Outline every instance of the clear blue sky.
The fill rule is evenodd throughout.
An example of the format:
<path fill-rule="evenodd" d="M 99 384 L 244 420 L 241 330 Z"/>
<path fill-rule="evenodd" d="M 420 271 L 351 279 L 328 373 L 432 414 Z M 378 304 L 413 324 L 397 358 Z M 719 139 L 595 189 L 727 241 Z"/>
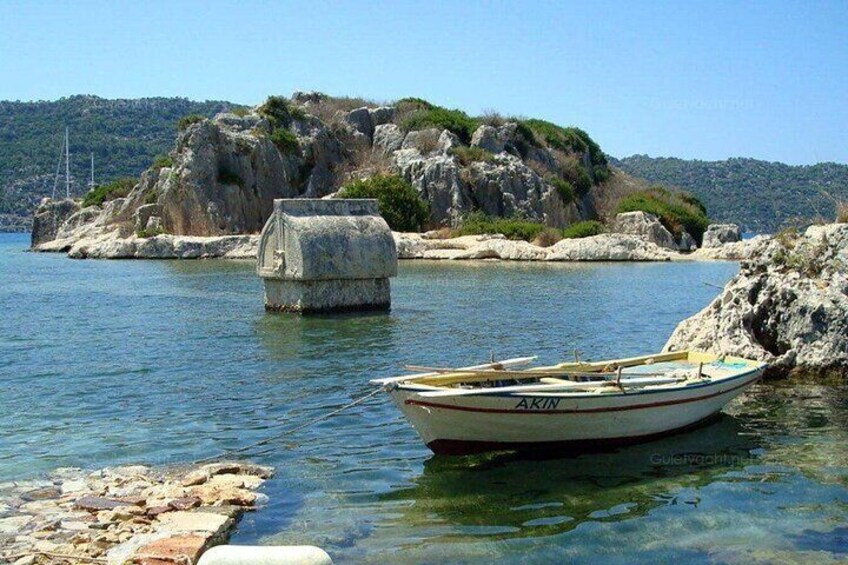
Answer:
<path fill-rule="evenodd" d="M 51 99 L 83 93 L 109 97 L 177 96 L 257 104 L 269 94 L 313 90 L 385 100 L 414 95 L 474 114 L 490 108 L 508 114 L 538 117 L 585 128 L 610 155 L 621 156 L 637 153 L 707 159 L 743 156 L 801 164 L 823 161 L 848 162 L 848 1 L 821 2 L 605 2 L 581 0 L 577 2 L 228 2 L 217 1 L 59 2 L 0 0 L 0 99 L 23 100 Z"/>

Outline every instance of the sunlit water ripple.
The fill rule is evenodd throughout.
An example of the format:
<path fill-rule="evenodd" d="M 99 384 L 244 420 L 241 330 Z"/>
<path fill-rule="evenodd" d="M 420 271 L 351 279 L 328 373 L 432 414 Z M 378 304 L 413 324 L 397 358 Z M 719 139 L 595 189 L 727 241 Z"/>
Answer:
<path fill-rule="evenodd" d="M 577 349 L 594 358 L 650 352 L 660 348 L 678 321 L 705 306 L 723 283 L 738 269 L 733 263 L 622 264 L 404 263 L 392 284 L 394 308 L 390 314 L 308 318 L 264 313 L 260 282 L 249 263 L 218 261 L 174 262 L 72 261 L 61 256 L 24 253 L 27 237 L 0 233 L 0 480 L 38 475 L 60 466 L 96 467 L 131 462 L 158 464 L 189 461 L 253 444 L 323 414 L 370 391 L 367 379 L 394 374 L 404 363 L 447 364 L 538 353 L 543 361 L 555 361 Z M 460 458 L 434 458 L 382 394 L 330 420 L 248 452 L 249 459 L 277 466 L 277 476 L 266 484 L 270 505 L 243 519 L 235 543 L 310 543 L 325 547 L 338 562 L 475 562 L 644 561 L 741 562 L 786 560 L 818 562 L 848 558 L 848 408 L 844 386 L 759 385 L 710 426 L 664 440 L 607 453 L 543 460 L 523 459 L 507 454 Z"/>

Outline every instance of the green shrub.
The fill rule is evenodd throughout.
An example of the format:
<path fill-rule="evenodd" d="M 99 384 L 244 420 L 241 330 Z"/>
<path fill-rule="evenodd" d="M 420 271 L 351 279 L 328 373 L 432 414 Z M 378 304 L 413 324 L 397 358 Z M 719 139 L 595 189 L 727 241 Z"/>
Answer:
<path fill-rule="evenodd" d="M 563 230 L 562 235 L 563 239 L 582 238 L 598 235 L 605 232 L 603 223 L 593 220 L 578 222 L 567 227 Z"/>
<path fill-rule="evenodd" d="M 454 235 L 502 234 L 509 239 L 531 241 L 537 238 L 547 227 L 542 223 L 515 217 L 507 218 L 492 217 L 478 211 L 467 215 L 463 218 L 459 227 L 454 230 Z"/>
<path fill-rule="evenodd" d="M 244 117 L 250 114 L 250 108 L 245 106 L 243 107 L 235 107 L 230 110 L 230 113 L 240 117 Z"/>
<path fill-rule="evenodd" d="M 529 145 L 538 146 L 538 143 L 531 128 L 523 121 L 516 121 L 516 131 Z"/>
<path fill-rule="evenodd" d="M 705 205 L 693 194 L 689 192 L 680 192 L 679 196 L 682 201 L 686 203 L 694 206 L 700 210 L 703 215 L 707 215 L 707 210 Z"/>
<path fill-rule="evenodd" d="M 294 133 L 283 127 L 278 127 L 273 130 L 269 137 L 269 138 L 275 145 L 282 155 L 287 155 L 295 154 L 299 152 L 300 148 L 297 138 Z"/>
<path fill-rule="evenodd" d="M 565 128 L 544 120 L 536 119 L 528 119 L 524 123 L 535 134 L 537 138 L 541 138 L 548 146 L 569 153 L 584 153 L 588 151 L 589 147 L 582 137 L 577 134 L 576 128 Z"/>
<path fill-rule="evenodd" d="M 429 102 L 421 98 L 413 97 L 407 97 L 398 100 L 393 104 L 398 112 L 408 112 L 422 110 L 428 110 L 434 108 L 435 106 Z"/>
<path fill-rule="evenodd" d="M 268 119 L 274 127 L 288 127 L 293 120 L 301 120 L 305 118 L 305 114 L 301 109 L 291 105 L 288 99 L 282 96 L 269 96 L 264 104 L 258 108 L 258 113 Z"/>
<path fill-rule="evenodd" d="M 146 204 L 153 204 L 157 202 L 159 195 L 157 191 L 155 190 L 151 190 L 145 195 L 144 202 Z"/>
<path fill-rule="evenodd" d="M 99 185 L 88 192 L 83 199 L 82 206 L 86 207 L 94 205 L 101 205 L 107 201 L 127 196 L 136 184 L 138 182 L 136 178 L 126 177 L 117 180 L 107 184 Z"/>
<path fill-rule="evenodd" d="M 160 154 L 155 157 L 152 164 L 152 168 L 158 171 L 159 170 L 167 167 L 169 168 L 173 166 L 173 158 L 169 155 Z"/>
<path fill-rule="evenodd" d="M 608 162 L 605 155 L 598 144 L 582 129 L 575 127 L 568 127 L 565 130 L 578 137 L 587 148 L 590 156 L 591 163 L 594 168 L 600 167 L 601 168 L 608 169 Z"/>
<path fill-rule="evenodd" d="M 147 238 L 154 237 L 158 235 L 164 234 L 167 232 L 163 228 L 159 228 L 149 229 L 144 228 L 136 231 L 137 237 L 142 238 Z"/>
<path fill-rule="evenodd" d="M 523 122 L 535 135 L 536 139 L 541 138 L 550 147 L 568 153 L 589 154 L 596 183 L 601 183 L 609 177 L 608 161 L 597 143 L 582 129 L 575 127 L 562 127 L 548 121 L 536 119 L 530 119 Z"/>
<path fill-rule="evenodd" d="M 449 130 L 456 135 L 465 144 L 469 144 L 474 131 L 478 127 L 479 123 L 460 110 L 451 110 L 437 106 L 430 105 L 430 107 L 425 107 L 414 111 L 401 121 L 401 128 L 405 131 L 414 131 L 432 127 Z"/>
<path fill-rule="evenodd" d="M 564 205 L 570 205 L 575 199 L 575 191 L 574 187 L 570 182 L 558 177 L 553 177 L 549 179 L 549 183 L 556 189 L 560 196 Z"/>
<path fill-rule="evenodd" d="M 612 173 L 608 167 L 604 166 L 594 166 L 593 169 L 594 180 L 596 184 L 601 184 L 607 181 L 611 177 Z"/>
<path fill-rule="evenodd" d="M 486 162 L 490 161 L 495 157 L 492 153 L 482 148 L 478 147 L 461 146 L 454 148 L 451 152 L 459 161 L 463 166 L 467 166 L 474 162 Z"/>
<path fill-rule="evenodd" d="M 193 124 L 201 122 L 207 119 L 205 116 L 197 114 L 193 114 L 182 117 L 178 122 L 178 130 L 182 131 L 186 129 Z"/>
<path fill-rule="evenodd" d="M 703 234 L 709 224 L 709 220 L 700 202 L 696 204 L 692 202 L 691 198 L 679 193 L 674 193 L 661 187 L 655 187 L 648 190 L 636 192 L 622 199 L 617 206 L 617 213 L 636 211 L 642 211 L 656 215 L 664 226 L 678 239 L 684 230 L 690 234 L 700 245 Z"/>
<path fill-rule="evenodd" d="M 581 197 L 588 193 L 593 184 L 592 179 L 579 160 L 573 158 L 569 158 L 561 165 L 561 173 L 574 189 L 576 194 Z"/>
<path fill-rule="evenodd" d="M 416 190 L 404 179 L 396 175 L 389 175 L 379 174 L 367 179 L 359 180 L 343 187 L 339 195 L 344 198 L 371 198 L 378 199 L 380 214 L 394 231 L 419 231 L 429 217 L 429 206 L 418 194 Z"/>

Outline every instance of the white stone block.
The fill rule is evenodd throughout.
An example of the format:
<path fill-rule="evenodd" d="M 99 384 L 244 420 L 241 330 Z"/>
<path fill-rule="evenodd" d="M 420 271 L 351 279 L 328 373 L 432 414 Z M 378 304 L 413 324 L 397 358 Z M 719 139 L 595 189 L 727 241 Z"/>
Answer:
<path fill-rule="evenodd" d="M 198 565 L 332 565 L 332 560 L 324 550 L 314 546 L 245 546 L 225 545 L 212 548 L 201 556 Z"/>

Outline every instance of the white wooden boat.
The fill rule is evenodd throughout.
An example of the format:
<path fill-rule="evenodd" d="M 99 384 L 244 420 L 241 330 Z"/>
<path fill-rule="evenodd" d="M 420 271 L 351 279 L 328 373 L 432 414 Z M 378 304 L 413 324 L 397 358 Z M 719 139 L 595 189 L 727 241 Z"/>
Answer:
<path fill-rule="evenodd" d="M 693 427 L 713 417 L 729 402 L 762 377 L 766 364 L 745 359 L 693 351 L 685 351 L 606 361 L 565 363 L 546 367 L 519 369 L 536 358 L 522 358 L 458 369 L 406 367 L 419 372 L 410 375 L 370 381 L 384 387 L 430 449 L 437 454 L 465 454 L 499 450 L 595 449 L 603 445 L 645 441 Z"/>

